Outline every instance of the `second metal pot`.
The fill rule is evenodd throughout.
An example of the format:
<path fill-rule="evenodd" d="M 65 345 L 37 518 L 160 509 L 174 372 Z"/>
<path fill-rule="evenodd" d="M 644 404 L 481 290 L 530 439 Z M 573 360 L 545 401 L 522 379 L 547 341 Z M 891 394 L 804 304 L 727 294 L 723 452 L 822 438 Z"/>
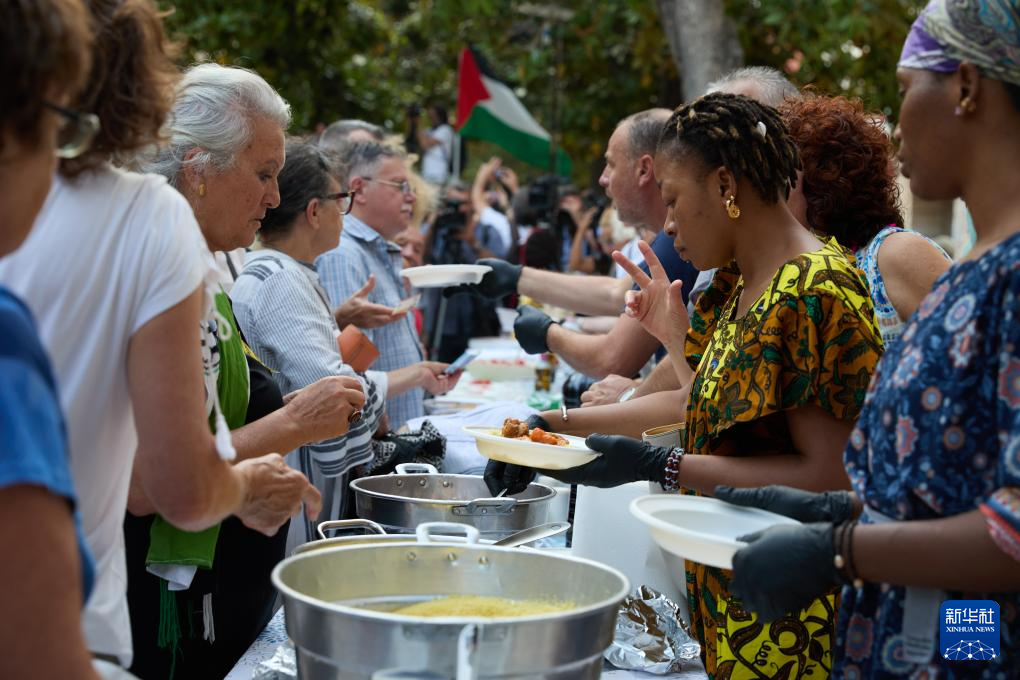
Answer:
<path fill-rule="evenodd" d="M 491 497 L 482 476 L 441 474 L 431 465 L 406 464 L 397 466 L 397 474 L 367 477 L 352 481 L 350 485 L 355 494 L 358 517 L 378 523 L 388 530 L 411 532 L 422 522 L 452 522 L 474 526 L 486 538 L 500 538 L 510 533 L 552 521 L 556 492 L 549 486 L 532 483 L 522 493 L 504 497 Z"/>
<path fill-rule="evenodd" d="M 457 525 L 419 526 L 418 543 L 405 542 L 330 548 L 296 555 L 278 564 L 271 578 L 283 596 L 287 631 L 295 645 L 299 677 L 303 680 L 372 680 L 415 677 L 466 680 L 598 680 L 603 664 L 602 652 L 612 641 L 618 606 L 629 590 L 627 579 L 616 570 L 591 561 L 531 550 L 479 545 L 475 528 L 461 525 L 469 543 L 434 543 L 430 531 L 455 532 Z M 487 618 L 456 616 L 428 618 L 398 614 L 388 607 L 456 594 L 571 602 L 574 606 L 559 612 L 521 617 Z"/>

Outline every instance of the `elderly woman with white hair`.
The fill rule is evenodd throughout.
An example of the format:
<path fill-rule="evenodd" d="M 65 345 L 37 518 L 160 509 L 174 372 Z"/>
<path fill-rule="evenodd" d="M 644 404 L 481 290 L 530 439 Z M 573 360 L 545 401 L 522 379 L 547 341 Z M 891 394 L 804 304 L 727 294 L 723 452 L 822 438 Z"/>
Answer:
<path fill-rule="evenodd" d="M 125 527 L 128 569 L 128 596 L 135 656 L 132 671 L 143 677 L 223 677 L 271 617 L 275 595 L 268 576 L 272 568 L 284 555 L 287 530 L 256 531 L 234 517 L 203 532 L 183 532 L 152 513 L 150 483 L 133 485 Z M 210 249 L 222 251 L 250 245 L 266 211 L 279 203 L 277 176 L 284 163 L 284 132 L 290 121 L 288 104 L 258 75 L 243 69 L 204 63 L 189 70 L 179 84 L 164 135 L 168 141 L 146 168 L 164 176 L 185 198 Z M 228 300 L 214 274 L 205 276 L 206 297 L 215 301 L 208 320 L 201 327 L 207 405 L 221 454 L 234 449 L 239 459 L 272 451 L 289 451 L 303 444 L 343 434 L 359 416 L 364 400 L 361 383 L 350 377 L 329 377 L 296 392 L 286 405 L 272 378 L 244 342 Z M 298 476 L 308 491 L 307 513 L 314 516 L 319 510 L 319 495 L 304 476 L 281 463 L 280 477 Z"/>

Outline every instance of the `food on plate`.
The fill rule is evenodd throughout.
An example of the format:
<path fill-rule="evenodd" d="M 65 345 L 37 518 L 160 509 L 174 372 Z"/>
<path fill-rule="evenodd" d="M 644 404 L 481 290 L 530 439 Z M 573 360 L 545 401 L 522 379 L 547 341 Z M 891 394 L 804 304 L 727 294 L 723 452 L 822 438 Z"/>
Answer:
<path fill-rule="evenodd" d="M 473 617 L 494 618 L 521 617 L 562 612 L 575 608 L 574 603 L 539 600 L 515 600 L 501 597 L 481 596 L 447 596 L 433 599 L 398 608 L 391 613 L 409 616 L 438 617 Z"/>
<path fill-rule="evenodd" d="M 526 422 L 511 418 L 506 418 L 501 431 L 501 436 L 513 439 L 526 440 L 538 443 L 560 446 L 569 446 L 569 442 L 563 437 L 553 433 L 549 433 L 540 428 L 529 429 Z"/>

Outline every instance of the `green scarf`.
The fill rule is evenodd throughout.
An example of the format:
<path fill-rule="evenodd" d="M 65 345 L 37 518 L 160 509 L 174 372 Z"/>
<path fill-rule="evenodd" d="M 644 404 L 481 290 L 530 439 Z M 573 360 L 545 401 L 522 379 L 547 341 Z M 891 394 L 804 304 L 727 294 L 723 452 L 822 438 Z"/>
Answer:
<path fill-rule="evenodd" d="M 249 375 L 243 343 L 227 295 L 221 290 L 214 298 L 216 309 L 229 324 L 229 339 L 222 341 L 223 332 L 218 334 L 217 346 L 220 356 L 217 390 L 221 408 L 229 429 L 234 430 L 245 424 L 249 395 Z M 219 524 L 202 531 L 190 532 L 178 529 L 157 515 L 150 530 L 150 544 L 145 565 L 158 564 L 191 565 L 211 570 L 220 528 Z M 180 632 L 174 595 L 162 582 L 161 587 L 161 622 L 158 642 L 160 647 L 172 647 L 175 658 Z M 209 418 L 210 429 L 215 433 L 215 412 Z"/>

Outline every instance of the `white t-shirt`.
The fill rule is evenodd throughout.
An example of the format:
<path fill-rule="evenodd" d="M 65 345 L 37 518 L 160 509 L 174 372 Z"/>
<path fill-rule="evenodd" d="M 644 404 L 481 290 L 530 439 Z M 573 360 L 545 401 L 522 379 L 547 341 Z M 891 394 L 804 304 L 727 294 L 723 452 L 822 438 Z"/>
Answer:
<path fill-rule="evenodd" d="M 132 658 L 132 644 L 126 597 L 126 563 L 122 528 L 137 440 L 127 381 L 127 354 L 130 337 L 146 323 L 182 301 L 201 284 L 209 254 L 188 202 L 161 177 L 104 167 L 71 181 L 57 177 L 31 234 L 22 248 L 0 262 L 0 280 L 25 300 L 37 320 L 40 334 L 52 361 L 68 428 L 71 466 L 87 542 L 96 562 L 96 582 L 82 617 L 87 642 L 93 652 L 117 656 L 127 666 Z"/>
<path fill-rule="evenodd" d="M 507 217 L 503 214 L 491 207 L 486 207 L 481 213 L 479 217 L 479 223 L 487 224 L 491 226 L 499 235 L 509 249 L 516 245 L 513 241 L 512 232 L 512 227 Z"/>
<path fill-rule="evenodd" d="M 428 134 L 439 143 L 425 150 L 422 159 L 422 176 L 428 181 L 435 184 L 441 184 L 445 183 L 449 175 L 450 160 L 453 153 L 454 130 L 449 124 L 442 124 L 435 128 L 429 130 Z"/>
<path fill-rule="evenodd" d="M 644 261 L 644 256 L 638 247 L 639 237 L 636 236 L 620 248 L 620 252 L 634 263 L 635 265 L 640 266 Z M 629 278 L 629 274 L 617 263 L 614 267 L 614 277 L 619 279 L 622 278 Z"/>

